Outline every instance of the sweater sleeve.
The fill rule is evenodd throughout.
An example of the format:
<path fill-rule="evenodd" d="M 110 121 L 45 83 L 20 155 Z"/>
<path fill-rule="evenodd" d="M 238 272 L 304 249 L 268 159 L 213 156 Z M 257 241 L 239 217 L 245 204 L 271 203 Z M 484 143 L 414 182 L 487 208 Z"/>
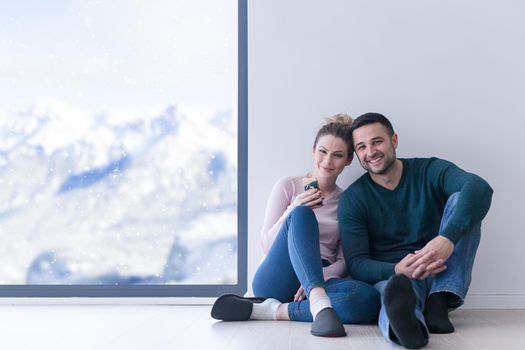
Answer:
<path fill-rule="evenodd" d="M 392 263 L 375 260 L 370 258 L 368 231 L 366 221 L 367 219 L 365 214 L 354 201 L 351 200 L 352 194 L 347 190 L 340 197 L 338 212 L 339 218 L 341 241 L 343 249 L 344 257 L 347 263 L 347 271 L 354 279 L 361 280 L 373 284 L 387 279 L 394 274 L 394 264 Z"/>
<path fill-rule="evenodd" d="M 455 192 L 460 192 L 459 197 L 454 212 L 447 225 L 439 234 L 448 238 L 455 243 L 465 234 L 471 231 L 474 225 L 480 222 L 486 215 L 490 207 L 493 190 L 487 182 L 477 175 L 464 171 L 452 163 L 441 159 L 434 159 L 430 166 L 430 170 L 435 175 L 431 177 L 437 180 L 435 185 L 445 194 L 447 198 Z"/>
<path fill-rule="evenodd" d="M 293 185 L 291 179 L 287 177 L 281 179 L 274 185 L 267 203 L 261 234 L 261 244 L 264 254 L 267 254 L 271 247 L 284 221 L 289 214 L 295 207 L 292 202 L 293 198 Z"/>

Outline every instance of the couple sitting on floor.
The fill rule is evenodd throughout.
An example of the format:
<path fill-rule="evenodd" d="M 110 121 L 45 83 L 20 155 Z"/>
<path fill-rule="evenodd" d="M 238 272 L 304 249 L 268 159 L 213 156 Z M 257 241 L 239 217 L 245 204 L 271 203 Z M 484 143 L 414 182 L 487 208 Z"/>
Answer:
<path fill-rule="evenodd" d="M 345 115 L 335 115 L 318 132 L 313 145 L 313 170 L 304 176 L 287 177 L 278 181 L 271 192 L 266 211 L 262 233 L 262 244 L 265 256 L 253 279 L 254 299 L 227 294 L 218 298 L 212 309 L 212 317 L 223 321 L 260 320 L 287 320 L 312 322 L 311 333 L 316 336 L 335 337 L 346 335 L 343 323 L 370 323 L 377 320 L 384 338 L 408 348 L 420 348 L 428 343 L 429 333 L 450 333 L 455 330 L 447 314 L 463 304 L 470 283 L 473 264 L 480 238 L 480 223 L 489 210 L 493 191 L 486 181 L 474 174 L 465 171 L 448 161 L 436 158 L 397 159 L 398 137 L 388 119 L 377 113 L 367 113 L 354 120 Z M 344 191 L 336 185 L 337 176 L 352 162 L 354 151 L 362 167 L 367 171 Z M 302 181 L 304 177 L 317 180 L 305 187 Z"/>

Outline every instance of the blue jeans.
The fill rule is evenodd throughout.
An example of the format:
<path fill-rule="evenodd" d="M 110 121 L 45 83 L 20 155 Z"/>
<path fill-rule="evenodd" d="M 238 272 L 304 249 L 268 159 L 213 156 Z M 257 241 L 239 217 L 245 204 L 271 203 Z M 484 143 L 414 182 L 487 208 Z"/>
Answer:
<path fill-rule="evenodd" d="M 452 254 L 446 262 L 447 269 L 435 276 L 430 277 L 423 280 L 411 280 L 412 284 L 417 300 L 415 313 L 421 324 L 425 336 L 428 338 L 428 330 L 425 323 L 423 312 L 428 295 L 437 292 L 449 292 L 456 296 L 449 301 L 449 308 L 452 310 L 462 305 L 466 296 L 471 280 L 471 275 L 475 257 L 480 240 L 480 223 L 477 223 L 471 231 L 459 240 L 455 246 Z M 378 321 L 380 329 L 384 337 L 389 340 L 398 343 L 396 338 L 389 326 L 389 322 L 383 302 L 383 293 L 387 280 L 375 283 L 375 288 L 381 293 L 381 308 Z M 440 232 L 446 226 L 454 211 L 459 196 L 459 192 L 450 196 L 446 204 L 440 228 Z"/>
<path fill-rule="evenodd" d="M 297 206 L 288 216 L 282 226 L 268 254 L 256 272 L 252 284 L 255 296 L 269 298 L 274 298 L 284 303 L 289 303 L 288 308 L 290 320 L 299 321 L 312 321 L 308 300 L 293 303 L 293 297 L 302 284 L 307 297 L 313 287 L 324 287 L 334 309 L 344 323 L 371 323 L 376 319 L 380 304 L 379 293 L 369 284 L 347 278 L 332 278 L 325 282 L 323 276 L 319 242 L 319 225 L 311 208 L 304 206 Z"/>

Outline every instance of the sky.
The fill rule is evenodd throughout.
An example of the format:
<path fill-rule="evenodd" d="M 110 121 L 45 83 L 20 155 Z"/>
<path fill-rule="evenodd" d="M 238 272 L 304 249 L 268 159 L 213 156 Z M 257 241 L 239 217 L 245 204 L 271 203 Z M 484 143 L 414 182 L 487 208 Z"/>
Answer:
<path fill-rule="evenodd" d="M 54 98 L 74 106 L 95 111 L 154 108 L 171 103 L 226 108 L 236 104 L 237 80 L 237 1 L 195 0 L 112 1 L 54 0 L 48 1 L 22 0 L 18 1 L 4 1 L 0 3 L 0 74 L 0 110 L 19 110 L 27 108 L 41 99 Z"/>

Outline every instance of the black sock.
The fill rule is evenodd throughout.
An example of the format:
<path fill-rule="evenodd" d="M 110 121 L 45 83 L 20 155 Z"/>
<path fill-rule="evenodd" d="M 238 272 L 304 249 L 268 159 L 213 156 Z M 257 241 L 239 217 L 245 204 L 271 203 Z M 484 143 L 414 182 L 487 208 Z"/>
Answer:
<path fill-rule="evenodd" d="M 383 299 L 392 330 L 401 345 L 410 349 L 416 349 L 425 346 L 428 342 L 428 338 L 422 328 L 421 323 L 415 315 L 416 297 L 409 278 L 402 274 L 397 274 L 389 279 L 385 287 Z"/>
<path fill-rule="evenodd" d="M 429 295 L 427 300 L 424 314 L 426 323 L 429 330 L 429 332 L 442 334 L 454 332 L 454 327 L 448 317 L 449 313 L 448 309 L 451 293 L 447 292 L 437 292 Z"/>

